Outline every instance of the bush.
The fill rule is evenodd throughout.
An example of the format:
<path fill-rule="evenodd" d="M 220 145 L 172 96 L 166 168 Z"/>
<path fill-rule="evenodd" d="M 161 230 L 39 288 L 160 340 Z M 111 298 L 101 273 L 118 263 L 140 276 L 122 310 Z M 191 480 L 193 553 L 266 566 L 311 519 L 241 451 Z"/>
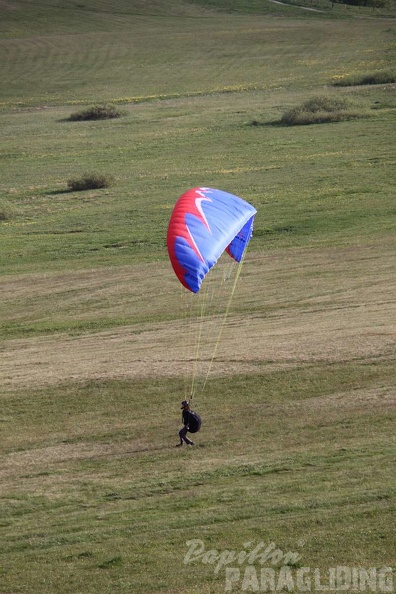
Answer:
<path fill-rule="evenodd" d="M 333 83 L 334 86 L 347 86 L 370 85 L 393 83 L 396 83 L 396 74 L 388 71 L 382 71 L 371 74 L 365 75 L 359 75 L 340 78 Z"/>
<path fill-rule="evenodd" d="M 80 121 L 97 120 L 110 119 L 122 117 L 126 113 L 119 110 L 113 105 L 97 105 L 86 109 L 79 112 L 74 113 L 69 116 L 69 121 Z"/>
<path fill-rule="evenodd" d="M 105 188 L 111 186 L 114 182 L 114 178 L 111 176 L 99 174 L 87 174 L 80 178 L 68 179 L 67 184 L 70 191 L 82 191 L 92 189 L 96 189 Z"/>
<path fill-rule="evenodd" d="M 320 123 L 334 122 L 358 118 L 364 115 L 353 103 L 344 98 L 332 97 L 324 97 L 316 97 L 309 100 L 303 104 L 288 111 L 281 116 L 281 123 L 287 125 L 304 125 Z"/>

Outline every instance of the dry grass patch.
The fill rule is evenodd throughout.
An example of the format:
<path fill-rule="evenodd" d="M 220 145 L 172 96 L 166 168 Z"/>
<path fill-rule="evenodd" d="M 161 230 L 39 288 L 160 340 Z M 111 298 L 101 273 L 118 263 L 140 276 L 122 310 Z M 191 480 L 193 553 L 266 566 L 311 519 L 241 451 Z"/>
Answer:
<path fill-rule="evenodd" d="M 391 356 L 394 348 L 396 327 L 392 324 L 396 288 L 389 272 L 389 245 L 362 248 L 318 251 L 287 251 L 274 257 L 250 253 L 242 271 L 243 282 L 239 283 L 211 372 L 215 377 L 309 364 L 320 361 L 330 363 L 347 360 L 373 361 Z M 154 278 L 146 274 L 144 265 L 99 271 L 71 273 L 63 275 L 33 275 L 31 279 L 10 277 L 4 284 L 4 293 L 9 313 L 16 321 L 24 315 L 26 308 L 37 307 L 35 316 L 40 316 L 44 302 L 47 306 L 48 334 L 5 340 L 0 366 L 1 386 L 3 390 L 101 378 L 136 378 L 190 376 L 194 365 L 194 341 L 188 348 L 181 338 L 187 331 L 180 302 L 180 291 L 165 262 L 162 267 L 157 264 L 158 276 Z M 207 371 L 215 343 L 203 340 L 200 364 L 200 375 Z M 106 319 L 115 327 L 91 333 L 89 324 L 94 317 Z M 66 330 L 74 315 L 80 319 L 81 331 Z M 64 325 L 54 324 L 58 334 L 50 334 L 51 320 L 56 320 L 59 315 L 65 319 Z M 134 312 L 139 303 L 139 317 L 135 319 L 121 318 L 122 312 Z M 162 291 L 158 291 L 158 279 L 161 277 Z M 204 324 L 202 336 L 208 334 Z M 321 282 L 316 281 L 321 272 Z"/>

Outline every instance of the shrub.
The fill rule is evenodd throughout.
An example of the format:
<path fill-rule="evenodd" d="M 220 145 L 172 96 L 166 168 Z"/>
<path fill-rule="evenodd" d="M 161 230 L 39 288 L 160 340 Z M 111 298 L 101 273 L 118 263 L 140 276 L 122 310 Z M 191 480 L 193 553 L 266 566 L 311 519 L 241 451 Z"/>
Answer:
<path fill-rule="evenodd" d="M 93 189 L 105 188 L 110 186 L 114 183 L 114 179 L 112 176 L 99 174 L 93 173 L 95 174 L 87 174 L 80 178 L 69 179 L 67 182 L 68 187 L 70 191 L 82 191 L 86 190 Z"/>
<path fill-rule="evenodd" d="M 396 83 L 396 73 L 388 71 L 380 71 L 375 73 L 366 75 L 359 75 L 340 78 L 333 83 L 334 86 L 347 86 L 370 85 L 393 83 Z"/>
<path fill-rule="evenodd" d="M 69 116 L 69 121 L 77 121 L 98 120 L 118 118 L 126 114 L 124 112 L 120 111 L 113 105 L 97 105 L 86 109 L 79 112 L 74 113 Z"/>
<path fill-rule="evenodd" d="M 281 123 L 287 125 L 304 125 L 320 123 L 335 122 L 362 117 L 363 113 L 355 105 L 345 98 L 339 97 L 328 97 L 324 96 L 310 99 L 303 104 L 292 109 L 284 113 L 281 118 Z"/>

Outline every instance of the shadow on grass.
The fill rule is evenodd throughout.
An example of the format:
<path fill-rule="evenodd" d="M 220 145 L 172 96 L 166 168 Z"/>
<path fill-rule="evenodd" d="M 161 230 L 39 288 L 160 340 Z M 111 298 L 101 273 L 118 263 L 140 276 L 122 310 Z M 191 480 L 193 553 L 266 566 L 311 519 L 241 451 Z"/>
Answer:
<path fill-rule="evenodd" d="M 250 121 L 247 125 L 251 127 L 287 127 L 287 124 L 283 123 L 279 120 L 278 120 L 263 122 L 256 120 Z"/>
<path fill-rule="evenodd" d="M 73 193 L 73 190 L 72 190 L 68 188 L 62 188 L 64 189 L 52 190 L 51 190 L 44 192 L 44 195 L 51 196 L 62 194 L 68 194 Z"/>

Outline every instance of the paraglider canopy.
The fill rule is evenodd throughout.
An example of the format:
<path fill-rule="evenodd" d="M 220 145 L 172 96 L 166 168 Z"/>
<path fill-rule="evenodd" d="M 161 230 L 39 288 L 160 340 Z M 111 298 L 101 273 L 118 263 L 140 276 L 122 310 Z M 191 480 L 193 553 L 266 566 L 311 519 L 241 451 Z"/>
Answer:
<path fill-rule="evenodd" d="M 257 211 L 252 205 L 237 196 L 220 190 L 203 187 L 187 190 L 177 201 L 170 219 L 167 237 L 167 245 L 171 264 L 179 280 L 183 286 L 194 293 L 199 292 L 203 279 L 216 262 L 225 250 L 235 261 L 240 262 L 252 234 L 254 217 Z"/>

